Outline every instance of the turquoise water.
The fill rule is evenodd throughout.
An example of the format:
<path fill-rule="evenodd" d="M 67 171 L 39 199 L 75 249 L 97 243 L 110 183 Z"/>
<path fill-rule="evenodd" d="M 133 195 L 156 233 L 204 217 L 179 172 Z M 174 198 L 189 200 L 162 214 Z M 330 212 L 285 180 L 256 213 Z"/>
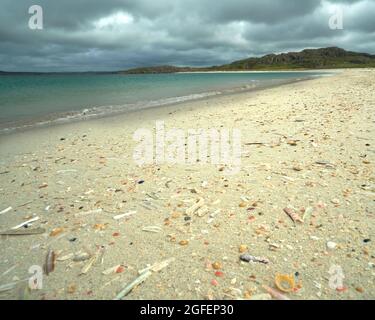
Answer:
<path fill-rule="evenodd" d="M 83 117 L 96 116 L 113 112 L 120 112 L 135 109 L 155 106 L 203 97 L 227 92 L 239 89 L 247 89 L 256 87 L 263 84 L 319 75 L 317 73 L 297 72 L 268 72 L 266 73 L 196 73 L 174 74 L 140 75 L 94 74 L 4 75 L 0 75 L 0 129 L 64 119 L 72 119 Z"/>

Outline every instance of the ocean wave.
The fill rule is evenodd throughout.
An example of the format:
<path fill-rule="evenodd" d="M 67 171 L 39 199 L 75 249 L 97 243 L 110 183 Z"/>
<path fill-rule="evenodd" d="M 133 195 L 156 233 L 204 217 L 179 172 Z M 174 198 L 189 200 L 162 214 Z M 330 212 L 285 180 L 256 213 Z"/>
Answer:
<path fill-rule="evenodd" d="M 142 101 L 135 103 L 116 105 L 108 105 L 88 107 L 80 110 L 54 114 L 50 114 L 47 116 L 36 119 L 17 121 L 0 124 L 0 134 L 12 133 L 16 131 L 21 131 L 33 128 L 65 123 L 96 118 L 134 111 L 156 107 L 171 105 L 184 102 L 186 101 L 197 100 L 213 96 L 219 95 L 225 92 L 225 91 L 213 91 L 168 98 L 149 101 Z"/>
<path fill-rule="evenodd" d="M 303 79 L 295 79 L 291 80 L 281 79 L 274 79 L 266 81 L 252 80 L 249 83 L 240 87 L 198 93 L 149 101 L 140 101 L 136 103 L 130 103 L 118 105 L 89 106 L 77 111 L 50 114 L 36 119 L 17 121 L 0 124 L 0 134 L 7 134 L 19 131 L 24 131 L 31 128 L 48 126 L 56 124 L 60 124 L 84 120 L 99 118 L 112 115 L 140 110 L 157 107 L 171 105 L 189 101 L 202 99 L 223 94 L 228 94 L 251 90 L 283 83 L 297 81 Z"/>

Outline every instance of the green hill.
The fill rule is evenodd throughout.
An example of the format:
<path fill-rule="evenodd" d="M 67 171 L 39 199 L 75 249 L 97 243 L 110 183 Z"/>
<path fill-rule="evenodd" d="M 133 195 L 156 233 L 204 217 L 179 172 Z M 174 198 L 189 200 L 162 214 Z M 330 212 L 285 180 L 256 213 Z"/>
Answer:
<path fill-rule="evenodd" d="M 232 70 L 246 70 L 291 69 L 313 69 L 365 67 L 375 67 L 375 55 L 346 51 L 343 49 L 335 47 L 329 47 L 331 48 L 311 49 L 306 49 L 300 52 L 294 52 L 278 54 L 271 54 L 258 58 L 250 58 L 234 62 L 230 64 L 218 67 L 217 69 Z"/>
<path fill-rule="evenodd" d="M 177 67 L 173 66 L 161 66 L 142 68 L 131 69 L 120 73 L 132 74 L 149 73 L 167 73 L 199 71 L 235 71 L 268 70 L 323 69 L 348 68 L 356 68 L 375 67 L 375 55 L 347 51 L 343 49 L 335 47 L 312 49 L 306 49 L 300 52 L 293 52 L 278 54 L 271 54 L 260 57 L 253 57 L 223 65 L 203 68 Z"/>

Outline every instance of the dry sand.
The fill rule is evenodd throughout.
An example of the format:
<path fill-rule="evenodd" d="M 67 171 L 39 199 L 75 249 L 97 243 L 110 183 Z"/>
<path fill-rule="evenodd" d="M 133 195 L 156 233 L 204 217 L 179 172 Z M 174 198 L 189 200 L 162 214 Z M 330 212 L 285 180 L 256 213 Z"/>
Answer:
<path fill-rule="evenodd" d="M 43 227 L 47 232 L 38 235 L 2 236 L 0 244 L 0 299 L 112 299 L 148 265 L 170 258 L 176 259 L 160 272 L 155 272 L 124 299 L 247 299 L 265 293 L 263 285 L 273 287 L 276 273 L 298 275 L 299 285 L 294 291 L 285 295 L 291 299 L 375 299 L 375 283 L 374 221 L 375 213 L 375 134 L 375 70 L 345 70 L 333 76 L 295 83 L 256 92 L 242 93 L 136 112 L 115 117 L 43 128 L 0 137 L 0 212 L 11 206 L 11 210 L 0 215 L 0 231 L 7 230 L 35 216 L 41 218 L 29 227 Z M 164 120 L 167 128 L 239 128 L 242 133 L 242 170 L 236 175 L 224 176 L 220 165 L 153 165 L 138 167 L 133 159 L 134 142 L 131 135 L 139 128 L 153 129 L 157 120 Z M 30 291 L 26 289 L 29 268 L 33 265 L 43 266 L 49 248 L 57 255 L 54 271 L 43 277 L 43 289 Z M 104 255 L 96 261 L 86 274 L 80 275 L 82 269 L 89 261 L 75 262 L 68 256 L 81 251 L 95 253 L 100 246 L 104 246 Z M 340 291 L 329 286 L 331 265 L 341 266 L 345 277 Z M 251 255 L 269 258 L 270 264 L 240 262 L 240 245 Z M 201 196 L 208 208 L 207 215 L 186 214 L 186 210 Z M 282 209 L 289 206 L 305 218 L 303 223 L 293 223 Z M 137 212 L 126 218 L 114 221 L 113 216 L 131 211 Z M 146 226 L 159 226 L 160 232 L 141 231 Z M 101 272 L 118 265 L 124 266 L 109 275 Z M 335 244 L 332 250 L 326 247 L 329 241 Z M 87 215 L 81 213 L 102 208 Z M 265 143 L 260 145 L 248 145 L 255 142 Z"/>

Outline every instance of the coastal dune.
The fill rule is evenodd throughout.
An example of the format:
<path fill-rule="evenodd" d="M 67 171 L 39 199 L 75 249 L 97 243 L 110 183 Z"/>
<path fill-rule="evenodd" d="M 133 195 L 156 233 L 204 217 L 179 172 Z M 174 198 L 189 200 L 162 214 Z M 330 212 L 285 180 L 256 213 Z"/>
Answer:
<path fill-rule="evenodd" d="M 375 71 L 371 69 L 342 70 L 332 75 L 261 90 L 212 97 L 202 100 L 132 112 L 111 117 L 41 128 L 0 136 L 0 213 L 0 233 L 31 219 L 28 228 L 45 228 L 44 234 L 2 235 L 0 251 L 0 298 L 8 299 L 114 299 L 120 291 L 140 275 L 138 271 L 168 259 L 168 265 L 150 274 L 144 281 L 126 295 L 123 299 L 235 299 L 270 298 L 263 286 L 274 288 L 277 274 L 293 275 L 296 283 L 291 293 L 283 293 L 288 299 L 374 299 L 375 285 L 374 221 L 375 209 L 375 132 Z M 134 160 L 134 151 L 138 143 L 132 136 L 140 128 L 155 133 L 155 121 L 163 121 L 166 129 L 238 129 L 241 133 L 242 156 L 239 173 L 225 176 L 222 165 L 209 163 L 175 164 L 162 163 L 139 166 Z M 44 276 L 41 290 L 28 290 L 26 286 L 30 266 L 43 266 L 52 250 L 54 255 L 50 273 Z M 240 256 L 245 253 L 266 259 L 267 263 L 241 261 Z M 288 213 L 290 209 L 304 221 L 293 221 Z M 198 203 L 203 204 L 190 211 Z"/>

